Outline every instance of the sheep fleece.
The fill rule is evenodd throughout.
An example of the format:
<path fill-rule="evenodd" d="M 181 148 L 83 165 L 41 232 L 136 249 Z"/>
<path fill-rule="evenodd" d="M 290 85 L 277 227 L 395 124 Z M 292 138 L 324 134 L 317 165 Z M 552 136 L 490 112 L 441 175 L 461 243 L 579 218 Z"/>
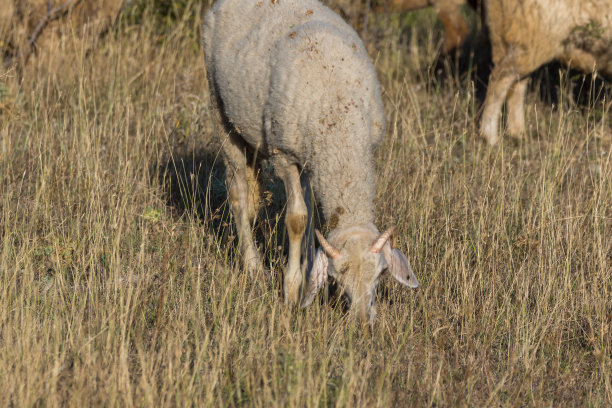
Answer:
<path fill-rule="evenodd" d="M 223 114 L 242 138 L 262 156 L 281 155 L 287 160 L 310 170 L 315 188 L 319 187 L 337 203 L 343 201 L 339 190 L 351 190 L 351 185 L 329 186 L 330 181 L 339 180 L 338 172 L 349 173 L 350 184 L 374 184 L 370 153 L 381 141 L 385 125 L 383 106 L 375 70 L 359 37 L 338 15 L 315 0 L 218 0 L 206 16 L 203 31 L 203 42 L 209 86 L 213 87 Z M 367 188 L 364 197 L 352 197 L 349 201 L 373 202 L 373 188 Z M 330 215 L 333 208 L 324 208 L 325 215 Z"/>
<path fill-rule="evenodd" d="M 547 61 L 557 58 L 573 67 L 589 72 L 594 68 L 605 74 L 612 74 L 612 0 L 487 0 L 486 5 L 488 24 L 490 28 L 494 62 L 498 63 L 509 52 L 516 52 L 516 67 L 519 74 L 525 75 Z M 521 52 L 511 50 L 523 50 Z"/>

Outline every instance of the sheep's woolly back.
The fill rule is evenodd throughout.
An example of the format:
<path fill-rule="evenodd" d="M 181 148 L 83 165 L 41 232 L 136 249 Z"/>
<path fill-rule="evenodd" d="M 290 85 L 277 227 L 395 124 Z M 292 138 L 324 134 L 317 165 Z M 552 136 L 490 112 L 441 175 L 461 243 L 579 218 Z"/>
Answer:
<path fill-rule="evenodd" d="M 515 66 L 521 71 L 527 72 L 517 72 L 523 76 L 544 63 L 556 58 L 571 66 L 589 72 L 594 69 L 607 74 L 612 74 L 612 0 L 488 0 L 486 4 L 487 20 L 490 29 L 494 60 L 496 63 L 512 49 L 516 56 Z"/>
<path fill-rule="evenodd" d="M 203 42 L 209 81 L 219 98 L 224 115 L 246 142 L 264 156 L 278 156 L 309 171 L 312 183 L 327 219 L 335 218 L 341 224 L 344 218 L 351 223 L 373 221 L 374 182 L 372 152 L 384 134 L 384 115 L 379 86 L 374 69 L 359 37 L 339 16 L 316 0 L 218 0 L 206 15 L 203 32 Z"/>

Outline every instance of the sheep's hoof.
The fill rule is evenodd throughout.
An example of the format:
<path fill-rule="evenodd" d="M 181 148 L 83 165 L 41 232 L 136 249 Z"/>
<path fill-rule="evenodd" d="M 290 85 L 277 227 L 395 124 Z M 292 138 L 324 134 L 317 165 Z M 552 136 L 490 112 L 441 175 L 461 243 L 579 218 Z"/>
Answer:
<path fill-rule="evenodd" d="M 480 136 L 485 139 L 490 146 L 496 145 L 499 139 L 497 132 L 497 125 L 496 121 L 485 121 L 483 120 L 481 124 L 480 131 Z"/>
<path fill-rule="evenodd" d="M 497 136 L 497 129 L 494 128 L 490 126 L 486 126 L 484 123 L 480 126 L 480 130 L 478 133 L 479 136 L 485 140 L 486 140 L 490 147 L 491 146 L 495 146 L 499 140 L 499 136 Z"/>
<path fill-rule="evenodd" d="M 254 278 L 264 271 L 264 267 L 258 254 L 253 255 L 244 257 L 243 266 L 244 270 L 247 271 L 250 277 Z"/>
<path fill-rule="evenodd" d="M 489 146 L 494 146 L 498 143 L 499 139 L 499 138 L 496 133 L 491 135 L 492 134 L 487 135 L 483 134 L 481 136 L 486 140 Z"/>
<path fill-rule="evenodd" d="M 499 141 L 499 137 L 496 132 L 492 132 L 481 131 L 480 134 L 481 137 L 486 140 L 490 147 L 491 146 L 495 146 Z"/>
<path fill-rule="evenodd" d="M 507 131 L 509 136 L 514 139 L 519 140 L 520 140 L 524 139 L 526 134 L 524 126 L 509 126 Z"/>
<path fill-rule="evenodd" d="M 284 286 L 285 304 L 299 304 L 301 295 L 300 290 L 301 280 L 299 274 L 294 273 L 292 274 L 287 271 L 285 275 L 283 288 Z"/>

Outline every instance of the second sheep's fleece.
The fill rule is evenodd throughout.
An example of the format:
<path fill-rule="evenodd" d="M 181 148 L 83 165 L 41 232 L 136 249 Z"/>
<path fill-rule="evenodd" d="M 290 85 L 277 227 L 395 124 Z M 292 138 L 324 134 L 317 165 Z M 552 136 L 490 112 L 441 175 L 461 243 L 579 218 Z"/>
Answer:
<path fill-rule="evenodd" d="M 515 137 L 521 137 L 525 131 L 525 124 L 523 108 L 528 75 L 542 65 L 554 59 L 558 59 L 572 67 L 588 72 L 596 71 L 606 75 L 612 75 L 612 0 L 486 0 L 485 6 L 491 41 L 494 66 L 489 82 L 480 129 L 481 134 L 492 146 L 498 142 L 498 127 L 503 103 L 507 100 L 508 124 L 508 133 Z"/>
<path fill-rule="evenodd" d="M 374 224 L 374 183 L 373 152 L 384 134 L 385 122 L 380 90 L 374 68 L 357 34 L 335 13 L 316 0 L 218 0 L 205 16 L 203 38 L 206 66 L 213 108 L 227 171 L 230 204 L 234 216 L 245 269 L 252 272 L 260 268 L 260 257 L 252 237 L 251 224 L 257 212 L 259 186 L 255 159 L 268 158 L 286 187 L 287 198 L 286 223 L 289 239 L 289 257 L 284 279 L 285 300 L 307 306 L 330 274 L 351 299 L 351 309 L 356 316 L 373 323 L 376 315 L 375 292 L 381 273 L 388 269 L 397 280 L 410 287 L 419 286 L 407 258 L 398 249 L 392 249 L 388 240 L 392 230 L 381 234 Z M 312 260 L 313 241 L 309 183 L 310 181 L 330 230 L 327 240 L 317 231 L 321 247 Z"/>

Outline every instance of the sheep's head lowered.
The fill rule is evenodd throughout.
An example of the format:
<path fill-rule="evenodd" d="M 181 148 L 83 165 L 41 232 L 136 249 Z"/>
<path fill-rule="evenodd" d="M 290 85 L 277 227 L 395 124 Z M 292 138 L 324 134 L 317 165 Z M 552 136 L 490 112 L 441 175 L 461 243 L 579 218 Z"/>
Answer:
<path fill-rule="evenodd" d="M 406 256 L 400 250 L 391 248 L 389 240 L 395 227 L 390 228 L 381 234 L 372 224 L 331 231 L 328 242 L 317 229 L 316 234 L 321 246 L 317 252 L 309 280 L 302 303 L 303 308 L 308 306 L 312 301 L 319 290 L 330 276 L 338 283 L 341 289 L 349 297 L 351 304 L 351 314 L 363 321 L 367 321 L 370 325 L 374 324 L 376 317 L 376 308 L 375 303 L 377 286 L 382 273 L 387 270 L 401 283 L 411 288 L 415 288 L 419 286 L 417 279 Z"/>

